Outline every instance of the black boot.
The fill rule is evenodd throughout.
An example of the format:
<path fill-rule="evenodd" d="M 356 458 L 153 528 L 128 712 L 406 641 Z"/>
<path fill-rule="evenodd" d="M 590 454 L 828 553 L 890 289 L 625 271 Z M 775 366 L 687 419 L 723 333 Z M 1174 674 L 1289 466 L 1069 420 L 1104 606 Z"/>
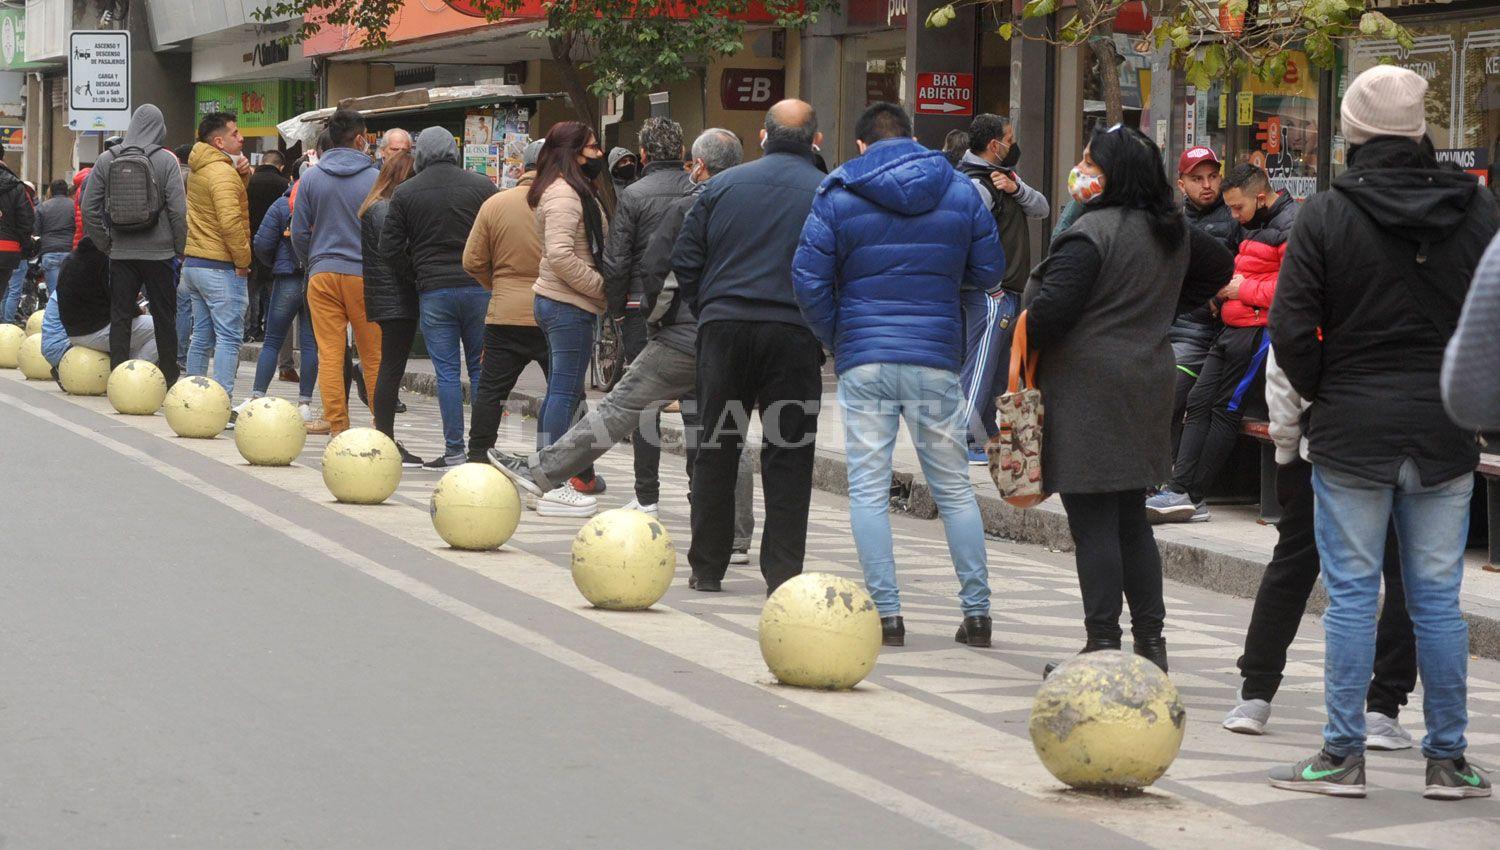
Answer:
<path fill-rule="evenodd" d="M 967 616 L 962 622 L 956 633 L 955 642 L 978 648 L 987 648 L 991 646 L 992 626 L 992 620 L 990 616 Z"/>
<path fill-rule="evenodd" d="M 1088 637 L 1084 646 L 1078 654 L 1080 655 L 1098 651 L 1121 649 L 1121 639 L 1117 637 L 1108 638 L 1104 637 Z M 1044 669 L 1043 679 L 1048 677 L 1063 661 L 1054 661 L 1047 664 Z"/>
<path fill-rule="evenodd" d="M 1154 637 L 1138 637 L 1134 639 L 1133 647 L 1135 655 L 1142 657 L 1156 664 L 1164 673 L 1168 672 L 1168 662 L 1165 638 L 1159 635 Z"/>
<path fill-rule="evenodd" d="M 905 631 L 903 617 L 897 616 L 881 617 L 882 637 L 882 645 L 899 647 L 904 645 Z"/>

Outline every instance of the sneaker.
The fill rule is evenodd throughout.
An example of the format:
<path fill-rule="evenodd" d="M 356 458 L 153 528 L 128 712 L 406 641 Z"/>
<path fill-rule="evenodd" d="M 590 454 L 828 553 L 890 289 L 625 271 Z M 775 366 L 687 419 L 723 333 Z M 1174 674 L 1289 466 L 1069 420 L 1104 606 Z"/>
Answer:
<path fill-rule="evenodd" d="M 1491 797 L 1491 784 L 1485 775 L 1489 770 L 1467 762 L 1463 757 L 1453 759 L 1427 759 L 1425 798 L 1443 800 L 1456 800 L 1474 797 Z"/>
<path fill-rule="evenodd" d="M 328 435 L 331 431 L 331 423 L 321 417 L 305 423 L 306 431 L 309 435 Z"/>
<path fill-rule="evenodd" d="M 987 453 L 983 448 L 969 448 L 967 453 L 968 457 L 968 464 L 971 466 L 981 467 L 988 466 L 989 461 Z"/>
<path fill-rule="evenodd" d="M 1280 789 L 1344 797 L 1366 797 L 1364 756 L 1349 757 L 1339 760 L 1320 749 L 1316 754 L 1293 765 L 1274 768 L 1269 775 L 1270 785 Z M 1431 765 L 1429 767 L 1428 780 L 1430 789 L 1433 779 Z"/>
<path fill-rule="evenodd" d="M 1229 711 L 1222 723 L 1223 728 L 1235 733 L 1251 735 L 1263 735 L 1271 713 L 1271 703 L 1261 699 L 1241 700 L 1237 706 Z"/>
<path fill-rule="evenodd" d="M 1194 519 L 1199 507 L 1188 495 L 1168 490 L 1164 490 L 1145 501 L 1149 520 L 1153 523 L 1187 522 Z M 1206 507 L 1203 508 L 1206 516 Z"/>
<path fill-rule="evenodd" d="M 304 402 L 298 403 L 298 412 L 304 423 L 311 422 L 318 418 L 314 412 L 310 403 Z"/>
<path fill-rule="evenodd" d="M 487 457 L 490 463 L 509 478 L 526 494 L 537 497 L 542 497 L 544 492 L 533 478 L 526 458 L 520 455 L 506 453 L 496 449 L 490 449 L 487 453 Z"/>
<path fill-rule="evenodd" d="M 1367 732 L 1366 747 L 1371 750 L 1390 751 L 1409 749 L 1414 746 L 1413 736 L 1401 726 L 1397 719 L 1378 712 L 1365 712 Z"/>
<path fill-rule="evenodd" d="M 570 486 L 578 492 L 587 495 L 598 495 L 606 492 L 606 483 L 604 477 L 596 474 L 591 482 L 584 482 L 580 477 L 576 476 L 572 477 L 569 481 Z"/>
<path fill-rule="evenodd" d="M 232 409 L 229 419 L 225 427 L 225 431 L 233 430 L 235 429 L 238 413 L 238 409 Z"/>
<path fill-rule="evenodd" d="M 1205 501 L 1200 501 L 1195 504 L 1195 509 L 1193 514 L 1187 522 L 1194 523 L 1206 522 L 1211 520 L 1211 513 L 1208 508 Z"/>
<path fill-rule="evenodd" d="M 460 466 L 467 462 L 467 456 L 463 453 L 455 453 L 457 454 L 443 455 L 421 464 L 423 468 L 434 470 Z"/>
<path fill-rule="evenodd" d="M 729 562 L 732 565 L 748 565 L 750 562 L 748 548 L 743 549 L 733 549 Z"/>
<path fill-rule="evenodd" d="M 634 499 L 623 507 L 624 509 L 638 511 L 653 516 L 657 516 L 659 512 L 659 503 L 641 504 L 638 499 Z"/>
<path fill-rule="evenodd" d="M 541 516 L 572 517 L 592 517 L 597 511 L 597 501 L 594 497 L 582 494 L 571 486 L 563 485 L 539 497 L 536 503 L 536 512 Z"/>
<path fill-rule="evenodd" d="M 396 441 L 396 445 L 401 458 L 401 464 L 403 468 L 415 469 L 423 467 L 424 463 L 423 459 L 409 452 L 400 441 Z"/>
<path fill-rule="evenodd" d="M 237 414 L 247 407 L 255 398 L 247 398 L 238 405 L 232 407 L 232 413 Z"/>

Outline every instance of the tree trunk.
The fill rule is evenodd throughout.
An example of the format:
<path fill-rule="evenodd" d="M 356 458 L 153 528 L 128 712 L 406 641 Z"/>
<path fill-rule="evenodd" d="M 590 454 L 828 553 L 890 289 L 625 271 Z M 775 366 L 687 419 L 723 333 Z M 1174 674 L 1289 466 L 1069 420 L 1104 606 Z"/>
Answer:
<path fill-rule="evenodd" d="M 1090 47 L 1099 65 L 1108 127 L 1123 122 L 1123 109 L 1120 78 L 1119 57 L 1111 41 L 1096 37 L 1090 40 Z"/>
<path fill-rule="evenodd" d="M 565 90 L 571 101 L 578 120 L 599 133 L 598 98 L 589 89 L 580 70 L 571 56 L 572 40 L 554 37 L 549 40 L 551 52 L 561 71 Z"/>

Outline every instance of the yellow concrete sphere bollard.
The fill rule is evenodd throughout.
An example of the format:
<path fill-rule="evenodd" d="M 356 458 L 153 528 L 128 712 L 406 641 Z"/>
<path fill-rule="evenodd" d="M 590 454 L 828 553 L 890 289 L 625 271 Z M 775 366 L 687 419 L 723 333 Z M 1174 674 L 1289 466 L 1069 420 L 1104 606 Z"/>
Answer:
<path fill-rule="evenodd" d="M 324 452 L 322 467 L 325 484 L 337 501 L 355 504 L 379 504 L 395 492 L 401 478 L 401 459 L 394 441 L 374 428 L 353 428 L 345 431 L 330 441 Z"/>
<path fill-rule="evenodd" d="M 40 334 L 45 314 L 43 310 L 37 310 L 28 317 L 25 328 L 25 335 L 30 336 Z"/>
<path fill-rule="evenodd" d="M 26 380 L 43 381 L 52 379 L 52 368 L 41 352 L 41 335 L 33 335 L 25 338 L 20 345 L 18 357 L 18 364 L 21 371 Z"/>
<path fill-rule="evenodd" d="M 251 464 L 259 466 L 288 466 L 303 451 L 307 436 L 305 424 L 295 405 L 281 398 L 262 397 L 252 400 L 242 407 L 236 420 L 235 443 L 243 458 Z"/>
<path fill-rule="evenodd" d="M 759 624 L 759 641 L 764 661 L 782 684 L 821 689 L 850 689 L 864 679 L 873 668 L 882 644 L 881 622 L 872 599 L 861 584 L 839 576 L 823 573 L 804 573 L 783 583 L 767 598 Z"/>
<path fill-rule="evenodd" d="M 107 398 L 118 413 L 130 415 L 153 415 L 161 408 L 168 391 L 163 374 L 155 364 L 144 360 L 129 360 L 114 369 L 110 374 L 107 385 Z"/>
<path fill-rule="evenodd" d="M 72 395 L 95 396 L 106 394 L 110 372 L 109 355 L 95 350 L 74 346 L 65 353 L 58 366 L 59 379 L 64 391 Z"/>
<path fill-rule="evenodd" d="M 0 368 L 13 369 L 19 365 L 19 352 L 20 346 L 26 335 L 23 329 L 13 324 L 6 322 L 0 324 Z"/>
<path fill-rule="evenodd" d="M 168 392 L 164 401 L 165 417 L 170 427 L 178 436 L 188 438 L 214 438 L 224 430 L 230 418 L 231 406 L 228 394 L 218 383 L 204 376 L 181 378 Z"/>
<path fill-rule="evenodd" d="M 655 517 L 636 510 L 614 509 L 597 514 L 579 531 L 572 545 L 571 571 L 574 582 L 581 594 L 595 607 L 611 610 L 639 610 L 647 608 L 659 601 L 670 586 L 675 571 L 676 554 L 667 530 Z"/>
<path fill-rule="evenodd" d="M 445 473 L 430 496 L 430 514 L 436 531 L 447 544 L 458 549 L 481 551 L 496 549 L 510 539 L 519 524 L 521 505 L 515 486 L 492 465 L 478 463 L 465 463 Z"/>
<path fill-rule="evenodd" d="M 1150 785 L 1163 775 L 1177 755 L 1185 733 L 1186 713 L 1175 686 L 1161 669 L 1146 659 L 1120 651 L 1101 651 L 1079 655 L 1058 666 L 1044 682 L 1036 696 L 1028 725 L 1033 745 L 1044 766 L 1058 779 L 1074 788 L 1107 790 L 1136 789 Z"/>

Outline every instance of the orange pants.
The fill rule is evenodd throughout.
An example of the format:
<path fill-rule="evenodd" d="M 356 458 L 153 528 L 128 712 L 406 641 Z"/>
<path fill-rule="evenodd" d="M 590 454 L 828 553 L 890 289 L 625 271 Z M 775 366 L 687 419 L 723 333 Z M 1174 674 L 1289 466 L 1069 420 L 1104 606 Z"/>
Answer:
<path fill-rule="evenodd" d="M 378 376 L 381 353 L 381 331 L 378 325 L 367 320 L 364 301 L 364 285 L 362 276 L 326 272 L 313 275 L 309 280 L 307 298 L 311 321 L 319 351 L 318 381 L 323 404 L 323 416 L 330 424 L 331 434 L 336 435 L 350 427 L 344 385 L 344 351 L 346 344 L 346 327 L 351 326 L 367 386 L 373 392 Z"/>

